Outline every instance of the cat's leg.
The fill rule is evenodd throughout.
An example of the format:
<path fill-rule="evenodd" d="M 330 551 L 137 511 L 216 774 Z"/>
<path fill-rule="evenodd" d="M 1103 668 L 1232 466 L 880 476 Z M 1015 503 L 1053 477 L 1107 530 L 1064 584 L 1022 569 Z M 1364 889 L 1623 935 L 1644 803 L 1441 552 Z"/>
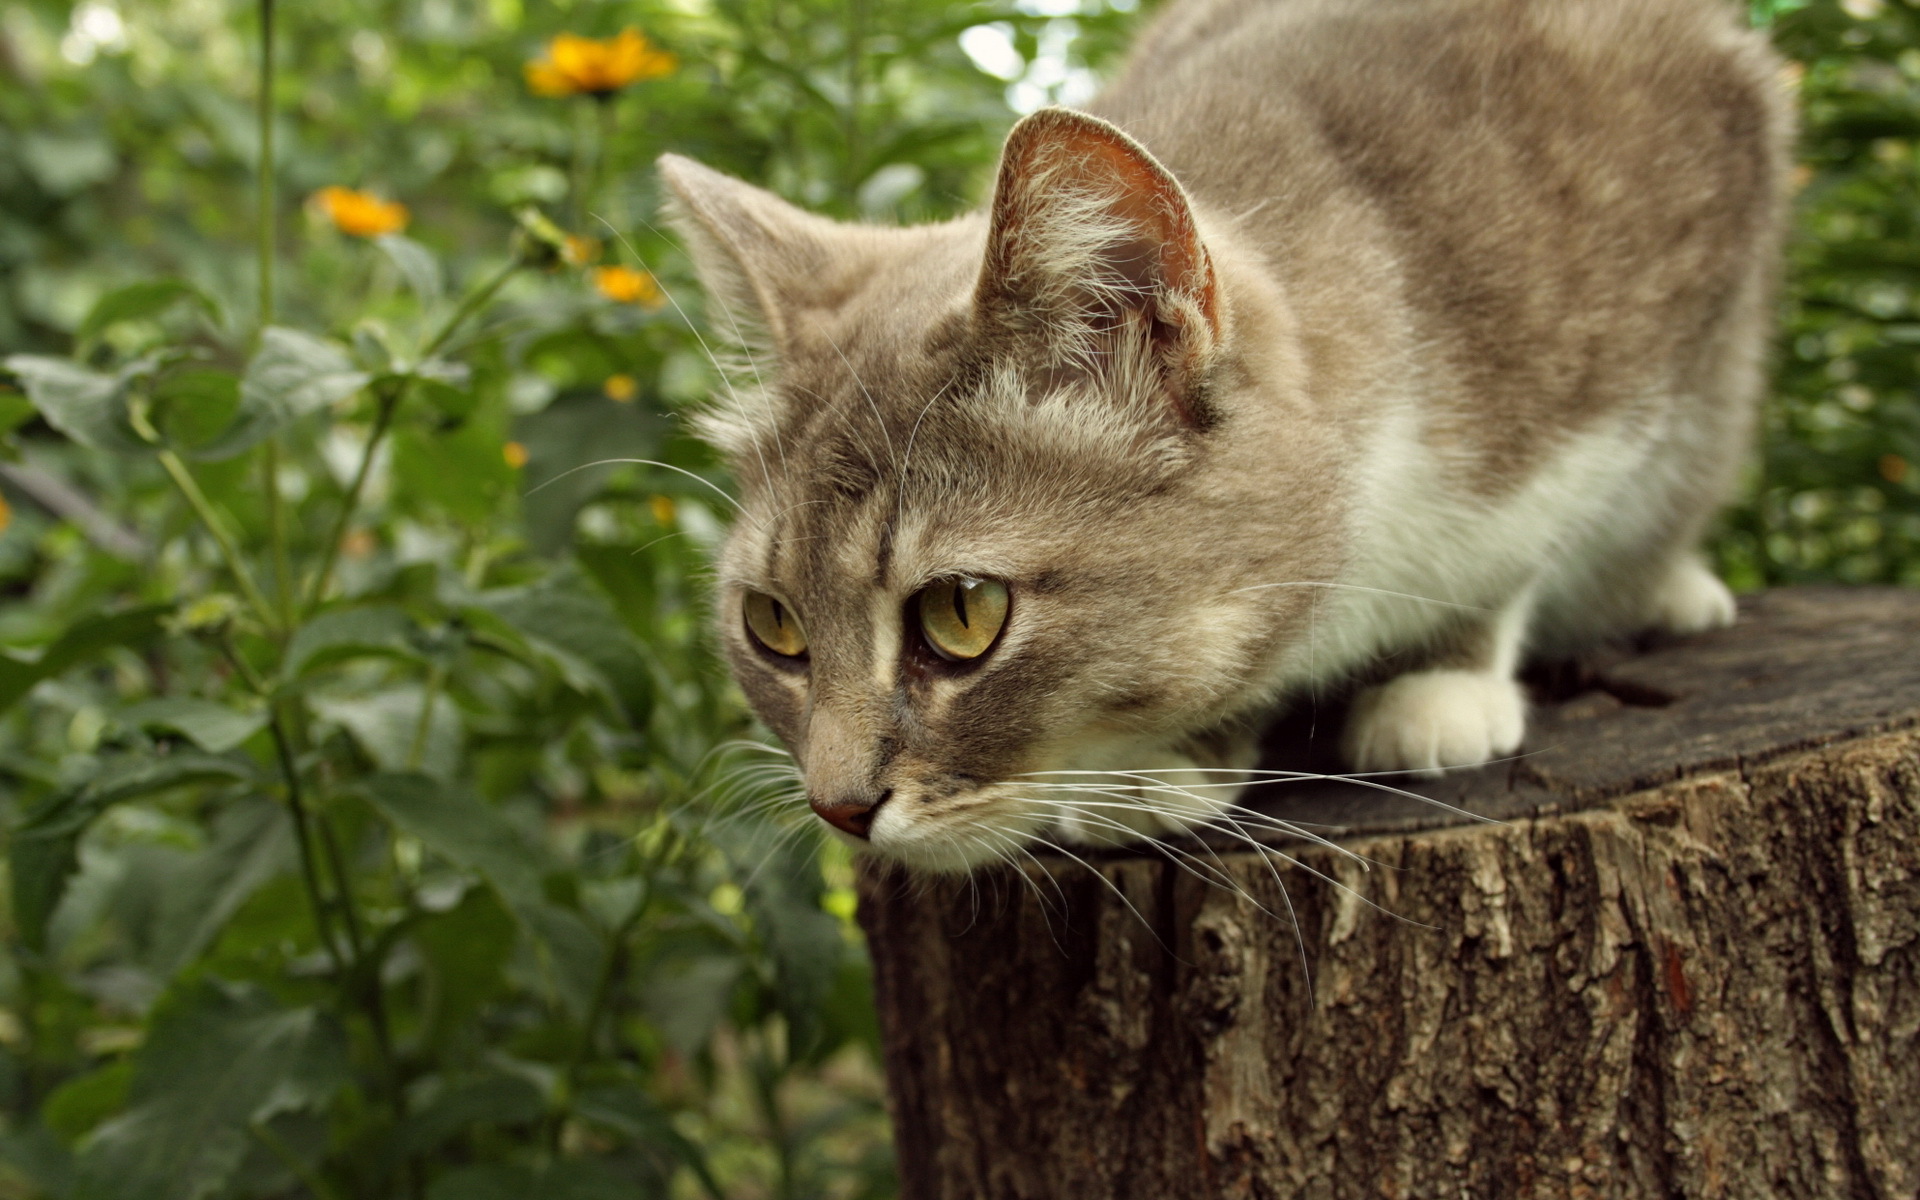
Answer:
<path fill-rule="evenodd" d="M 1526 699 L 1515 677 L 1535 595 L 1531 586 L 1492 616 L 1469 622 L 1428 655 L 1425 666 L 1359 692 L 1352 704 L 1341 743 L 1347 765 L 1359 772 L 1410 771 L 1435 774 L 1447 768 L 1474 765 L 1517 751 L 1524 735 Z"/>
<path fill-rule="evenodd" d="M 1674 634 L 1690 634 L 1731 625 L 1736 617 L 1735 600 L 1729 588 L 1714 574 L 1697 553 L 1687 552 L 1675 557 L 1667 570 L 1650 592 L 1647 620 L 1651 627 Z"/>

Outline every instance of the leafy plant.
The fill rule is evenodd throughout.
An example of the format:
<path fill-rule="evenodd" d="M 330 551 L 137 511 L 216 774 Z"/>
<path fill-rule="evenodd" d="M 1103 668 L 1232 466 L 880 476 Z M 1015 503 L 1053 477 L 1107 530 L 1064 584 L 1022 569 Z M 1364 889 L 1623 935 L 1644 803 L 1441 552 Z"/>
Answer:
<path fill-rule="evenodd" d="M 0 715 L 0 814 L 7 830 L 0 991 L 0 1195 L 169 1197 L 882 1196 L 892 1193 L 864 959 L 851 930 L 850 866 L 760 813 L 790 808 L 791 768 L 759 740 L 703 639 L 703 561 L 726 516 L 725 480 L 676 417 L 713 383 L 684 266 L 655 228 L 651 157 L 670 147 L 836 215 L 907 221 L 948 215 L 979 196 L 1013 107 L 1079 97 L 1139 14 L 1098 0 L 715 0 L 710 5 L 332 0 L 242 11 L 153 0 L 18 0 L 1 22 L 0 135 Z M 1825 578 L 1920 580 L 1920 440 L 1910 254 L 1920 30 L 1907 0 L 1755 0 L 1751 12 L 1804 67 L 1808 158 L 1764 465 L 1717 547 L 1739 584 Z"/>

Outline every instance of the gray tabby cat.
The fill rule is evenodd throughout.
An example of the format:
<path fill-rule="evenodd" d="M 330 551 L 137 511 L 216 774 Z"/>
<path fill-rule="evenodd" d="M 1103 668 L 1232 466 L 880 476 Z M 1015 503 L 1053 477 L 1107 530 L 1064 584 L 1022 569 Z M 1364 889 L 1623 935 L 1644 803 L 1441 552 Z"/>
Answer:
<path fill-rule="evenodd" d="M 1730 622 L 1734 603 L 1693 549 L 1736 477 L 1761 388 L 1792 116 L 1775 57 L 1725 0 L 1174 0 L 1089 112 L 1041 110 L 1010 132 L 988 211 L 917 229 L 838 225 L 675 155 L 660 162 L 719 327 L 738 334 L 753 368 L 702 420 L 744 489 L 720 562 L 720 633 L 734 672 L 758 713 L 794 752 L 812 807 L 846 836 L 926 870 L 963 870 L 1041 839 L 1099 843 L 1203 824 L 1232 801 L 1261 722 L 1306 689 L 1349 681 L 1360 690 L 1341 746 L 1356 771 L 1436 771 L 1513 753 L 1522 743 L 1526 702 L 1514 675 L 1522 656 L 1650 627 L 1686 633 Z"/>

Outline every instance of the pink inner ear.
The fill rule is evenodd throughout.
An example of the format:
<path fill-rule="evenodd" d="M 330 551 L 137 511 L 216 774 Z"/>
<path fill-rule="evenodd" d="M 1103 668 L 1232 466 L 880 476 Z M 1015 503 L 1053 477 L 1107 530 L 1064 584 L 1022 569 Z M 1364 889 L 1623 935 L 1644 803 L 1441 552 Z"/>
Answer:
<path fill-rule="evenodd" d="M 1175 292 L 1196 306 L 1210 333 L 1217 331 L 1216 290 L 1211 263 L 1178 184 L 1141 148 L 1108 124 L 1065 110 L 1050 110 L 1020 123 L 1010 138 L 996 191 L 988 267 L 989 279 L 1017 278 L 1029 264 L 1020 262 L 1022 254 L 1046 255 L 1036 240 L 1048 237 L 1045 211 L 1054 190 L 1100 195 L 1113 214 L 1140 231 L 1137 239 L 1112 247 L 1104 265 L 1147 298 L 1162 289 Z"/>

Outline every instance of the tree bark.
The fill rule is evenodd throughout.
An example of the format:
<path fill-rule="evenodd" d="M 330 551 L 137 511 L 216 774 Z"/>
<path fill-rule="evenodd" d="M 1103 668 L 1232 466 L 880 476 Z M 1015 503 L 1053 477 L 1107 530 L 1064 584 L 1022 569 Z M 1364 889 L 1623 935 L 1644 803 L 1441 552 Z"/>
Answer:
<path fill-rule="evenodd" d="M 1829 1197 L 1914 1198 L 1920 1188 L 1920 592 L 1793 588 L 1756 599 L 1733 630 L 1543 673 L 1527 754 L 1423 789 L 1494 823 L 1336 783 L 1259 797 L 1263 812 L 1344 826 L 1333 847 L 1276 843 L 1276 854 L 1234 853 L 1221 838 L 1179 854 L 1128 852 L 963 880 L 909 880 L 889 868 L 863 868 L 861 920 L 870 934 L 905 1200 L 1174 1200 L 1178 1198 Z M 1276 761 L 1312 761 L 1338 717 L 1325 713 L 1284 723 L 1273 737 Z"/>

